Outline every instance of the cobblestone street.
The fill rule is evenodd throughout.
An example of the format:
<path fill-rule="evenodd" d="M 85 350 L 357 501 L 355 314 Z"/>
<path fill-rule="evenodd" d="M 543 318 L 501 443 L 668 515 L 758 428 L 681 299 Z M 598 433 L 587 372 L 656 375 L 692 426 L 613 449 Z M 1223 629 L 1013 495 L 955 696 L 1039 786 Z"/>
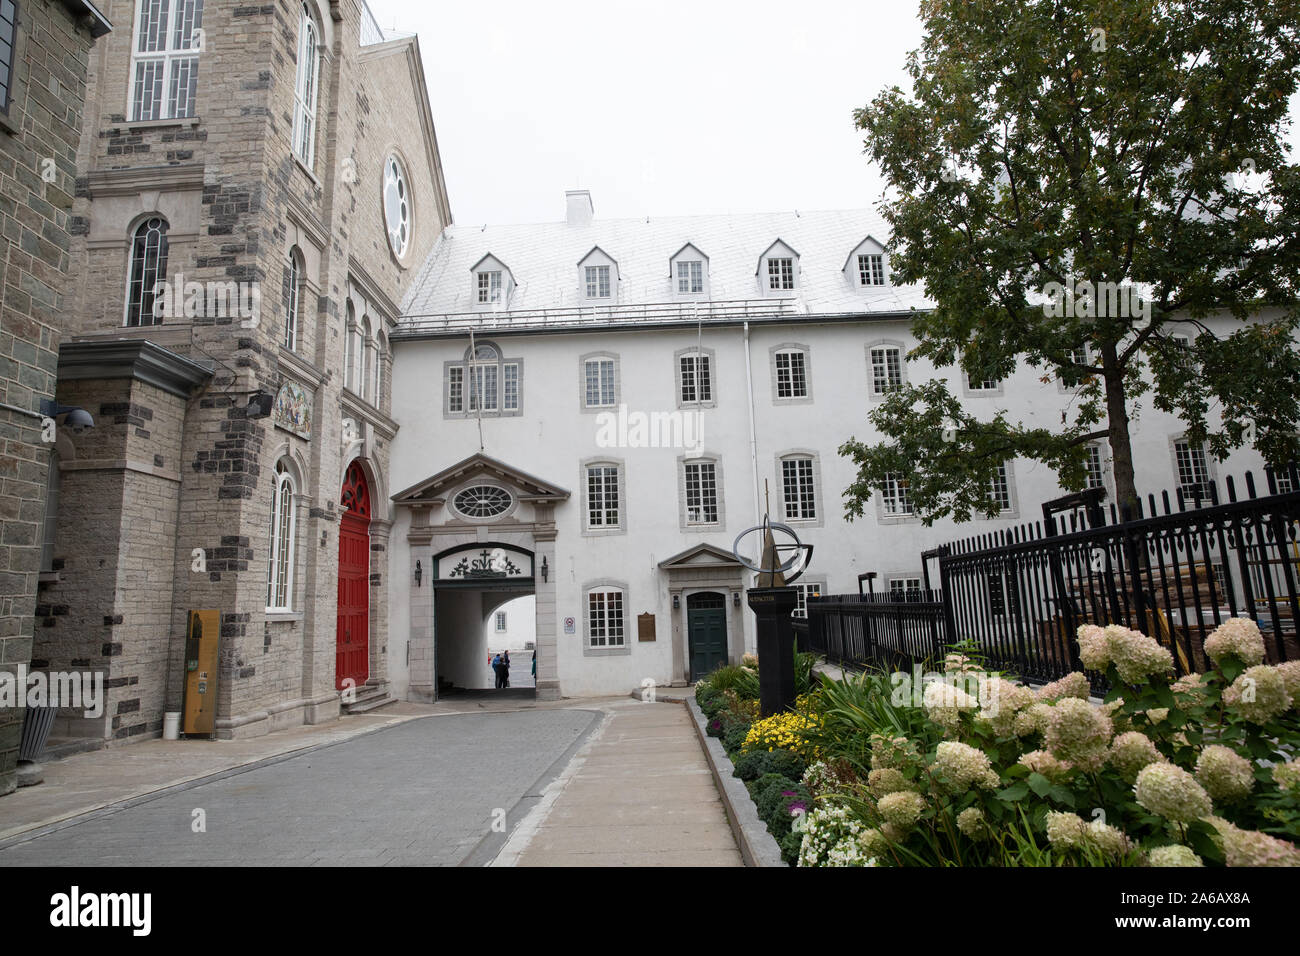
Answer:
<path fill-rule="evenodd" d="M 506 811 L 506 829 L 512 829 L 527 808 L 527 800 L 567 763 L 568 754 L 601 719 L 597 711 L 556 709 L 524 712 L 451 715 L 418 719 L 245 772 L 164 794 L 133 806 L 105 810 L 0 850 L 0 866 L 45 865 L 241 865 L 446 865 L 488 861 L 508 836 L 492 825 Z M 207 832 L 193 832 L 197 809 L 203 811 Z"/>

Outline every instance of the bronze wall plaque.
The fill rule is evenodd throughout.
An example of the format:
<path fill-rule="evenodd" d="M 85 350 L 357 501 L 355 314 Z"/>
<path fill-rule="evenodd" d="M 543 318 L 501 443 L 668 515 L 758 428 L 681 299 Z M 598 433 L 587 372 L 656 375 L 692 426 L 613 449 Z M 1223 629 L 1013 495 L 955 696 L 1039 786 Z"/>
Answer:
<path fill-rule="evenodd" d="M 638 640 L 641 642 L 654 642 L 656 639 L 655 622 L 655 615 L 650 613 L 644 613 L 637 616 L 638 632 Z"/>

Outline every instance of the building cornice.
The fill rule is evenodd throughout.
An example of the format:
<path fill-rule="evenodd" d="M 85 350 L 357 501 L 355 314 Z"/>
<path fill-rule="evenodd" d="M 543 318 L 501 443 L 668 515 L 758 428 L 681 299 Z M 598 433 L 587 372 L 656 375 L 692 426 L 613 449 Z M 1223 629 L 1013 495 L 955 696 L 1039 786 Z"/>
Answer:
<path fill-rule="evenodd" d="M 90 170 L 87 177 L 88 198 L 121 195 L 133 195 L 143 192 L 172 191 L 188 188 L 201 190 L 204 185 L 204 167 L 201 163 L 171 166 L 147 166 L 123 168 L 99 168 Z"/>
<path fill-rule="evenodd" d="M 144 382 L 170 394 L 187 399 L 196 394 L 213 376 L 212 370 L 146 340 L 127 340 L 68 342 L 61 345 L 59 350 L 58 381 L 106 380 L 128 378 Z"/>

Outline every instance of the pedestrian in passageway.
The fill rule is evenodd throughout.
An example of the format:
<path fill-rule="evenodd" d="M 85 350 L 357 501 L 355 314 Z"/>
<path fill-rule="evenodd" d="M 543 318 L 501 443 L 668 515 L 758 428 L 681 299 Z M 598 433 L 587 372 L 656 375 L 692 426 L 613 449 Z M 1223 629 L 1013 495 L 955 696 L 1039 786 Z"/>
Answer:
<path fill-rule="evenodd" d="M 491 666 L 495 675 L 495 688 L 500 690 L 504 685 L 504 674 L 501 655 L 497 654 L 491 660 Z"/>
<path fill-rule="evenodd" d="M 503 681 L 502 686 L 506 688 L 510 687 L 509 678 L 509 673 L 510 663 L 508 649 L 502 654 L 502 673 Z"/>

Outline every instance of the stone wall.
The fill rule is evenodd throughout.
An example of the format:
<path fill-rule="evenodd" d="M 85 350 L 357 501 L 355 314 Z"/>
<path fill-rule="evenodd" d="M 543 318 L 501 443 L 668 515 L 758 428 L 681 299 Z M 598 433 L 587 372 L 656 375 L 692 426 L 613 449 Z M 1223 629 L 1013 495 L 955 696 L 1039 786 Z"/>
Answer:
<path fill-rule="evenodd" d="M 94 40 L 87 25 L 74 18 L 65 4 L 33 1 L 24 5 L 14 52 L 11 98 L 7 114 L 0 116 L 0 228 L 6 247 L 0 259 L 0 402 L 28 411 L 38 411 L 42 399 L 53 398 L 61 320 L 67 283 L 71 197 L 76 177 L 76 144 L 80 133 L 88 52 Z M 50 445 L 37 417 L 0 409 L 0 655 L 0 668 L 12 672 L 30 660 L 41 556 Z M 20 708 L 0 707 L 0 795 L 13 791 L 22 713 Z"/>

